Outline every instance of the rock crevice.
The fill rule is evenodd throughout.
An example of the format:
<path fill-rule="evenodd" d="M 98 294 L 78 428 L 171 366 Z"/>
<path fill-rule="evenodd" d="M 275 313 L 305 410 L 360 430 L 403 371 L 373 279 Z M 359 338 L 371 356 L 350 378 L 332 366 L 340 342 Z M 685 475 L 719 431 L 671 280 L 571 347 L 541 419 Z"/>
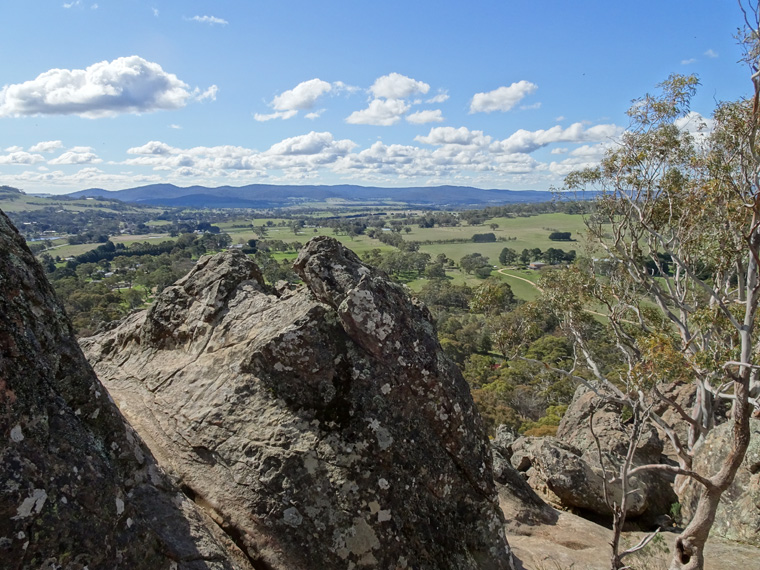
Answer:
<path fill-rule="evenodd" d="M 177 568 L 183 570 L 251 569 L 243 554 L 200 510 L 187 499 L 159 467 L 148 449 L 123 418 L 83 356 L 70 325 L 41 267 L 7 218 L 0 211 L 0 436 L 0 568 L 125 569 Z"/>
<path fill-rule="evenodd" d="M 513 567 L 494 486 L 488 438 L 461 374 L 442 354 L 428 310 L 337 242 L 325 237 L 309 241 L 294 265 L 305 285 L 279 298 L 262 285 L 255 263 L 236 251 L 203 259 L 191 273 L 161 294 L 151 309 L 131 316 L 114 329 L 82 342 L 89 359 L 124 413 L 163 464 L 242 537 L 262 562 L 273 568 L 332 568 L 507 569 Z"/>

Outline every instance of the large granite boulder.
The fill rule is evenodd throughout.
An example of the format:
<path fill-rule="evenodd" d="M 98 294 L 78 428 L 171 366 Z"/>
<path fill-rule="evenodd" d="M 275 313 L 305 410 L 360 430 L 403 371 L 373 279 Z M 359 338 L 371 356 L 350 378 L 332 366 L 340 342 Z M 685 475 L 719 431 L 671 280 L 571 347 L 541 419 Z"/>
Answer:
<path fill-rule="evenodd" d="M 100 569 L 250 569 L 254 567 L 221 529 L 178 490 L 158 467 L 147 448 L 127 424 L 92 371 L 77 344 L 69 322 L 42 270 L 6 216 L 0 213 L 0 568 L 89 570 Z"/>
<path fill-rule="evenodd" d="M 228 252 L 202 259 L 186 277 L 164 291 L 149 310 L 134 314 L 112 330 L 83 342 L 89 358 L 121 409 L 162 463 L 180 480 L 184 489 L 242 543 L 261 555 L 268 568 L 505 569 L 513 567 L 494 486 L 488 438 L 461 374 L 442 354 L 428 310 L 330 237 L 310 240 L 294 265 L 306 285 L 279 296 L 264 285 L 256 265 L 242 253 Z"/>
<path fill-rule="evenodd" d="M 602 401 L 592 392 L 580 386 L 560 425 L 556 437 L 520 437 L 510 444 L 512 466 L 524 474 L 532 488 L 548 503 L 562 509 L 570 509 L 595 519 L 609 518 L 612 513 L 605 497 L 603 478 L 606 469 L 608 481 L 618 474 L 628 449 L 630 436 L 622 418 L 622 408 L 612 403 Z M 629 478 L 628 519 L 637 519 L 640 525 L 646 527 L 662 523 L 662 518 L 677 500 L 669 478 L 658 473 L 644 471 Z M 664 462 L 663 445 L 654 428 L 645 427 L 636 449 L 632 466 Z M 619 482 L 607 484 L 608 498 L 620 504 L 622 496 L 622 487 Z M 599 438 L 601 454 L 594 440 L 589 422 L 593 415 L 593 433 Z"/>
<path fill-rule="evenodd" d="M 492 442 L 492 449 L 494 461 L 494 480 L 496 484 L 500 505 L 507 521 L 508 531 L 520 533 L 521 526 L 533 526 L 545 524 L 555 524 L 558 519 L 558 512 L 544 501 L 529 484 L 523 474 L 514 467 L 510 461 L 513 454 L 512 446 L 517 437 L 506 425 L 502 425 L 497 428 L 495 436 Z"/>
<path fill-rule="evenodd" d="M 750 422 L 750 443 L 743 462 L 733 482 L 722 495 L 711 531 L 711 535 L 760 546 L 760 419 L 752 418 Z M 709 433 L 704 442 L 694 450 L 693 469 L 700 473 L 714 474 L 719 471 L 729 449 L 732 435 L 732 422 L 728 421 L 718 426 Z M 688 479 L 679 492 L 679 498 L 682 508 L 681 513 L 684 521 L 689 521 L 693 516 L 701 489 L 701 484 Z"/>
<path fill-rule="evenodd" d="M 628 451 L 630 437 L 629 432 L 625 427 L 624 412 L 621 405 L 610 402 L 604 402 L 592 391 L 581 384 L 576 390 L 571 404 L 562 418 L 556 433 L 556 438 L 574 447 L 587 457 L 598 457 L 598 451 L 588 422 L 593 414 L 593 432 L 598 438 L 603 452 L 616 457 L 625 457 Z M 663 443 L 656 429 L 648 423 L 643 428 L 634 456 L 634 462 L 640 464 L 659 463 L 663 453 Z"/>

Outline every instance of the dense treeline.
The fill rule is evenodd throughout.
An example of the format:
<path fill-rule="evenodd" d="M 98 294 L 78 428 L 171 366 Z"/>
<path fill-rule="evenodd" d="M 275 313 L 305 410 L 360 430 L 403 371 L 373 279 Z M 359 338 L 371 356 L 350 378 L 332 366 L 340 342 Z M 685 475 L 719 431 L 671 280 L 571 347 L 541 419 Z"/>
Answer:
<path fill-rule="evenodd" d="M 64 262 L 57 262 L 49 253 L 41 253 L 40 260 L 70 317 L 79 336 L 91 335 L 100 327 L 127 314 L 131 310 L 141 306 L 150 298 L 187 273 L 200 255 L 216 252 L 228 246 L 231 240 L 228 234 L 203 234 L 185 234 L 174 240 L 169 240 L 159 243 L 135 243 L 129 246 L 107 242 L 90 251 Z M 272 281 L 288 277 L 288 273 L 281 270 L 280 264 L 269 259 L 267 253 L 261 252 L 257 259 L 265 273 Z"/>
<path fill-rule="evenodd" d="M 539 303 L 523 303 L 517 300 L 506 282 L 497 278 L 489 278 L 476 288 L 453 284 L 445 279 L 431 279 L 417 295 L 430 309 L 436 322 L 440 342 L 448 356 L 457 363 L 469 385 L 476 403 L 491 431 L 501 424 L 531 435 L 544 435 L 554 433 L 564 412 L 571 400 L 577 384 L 552 368 L 570 370 L 574 364 L 572 343 L 553 314 Z"/>

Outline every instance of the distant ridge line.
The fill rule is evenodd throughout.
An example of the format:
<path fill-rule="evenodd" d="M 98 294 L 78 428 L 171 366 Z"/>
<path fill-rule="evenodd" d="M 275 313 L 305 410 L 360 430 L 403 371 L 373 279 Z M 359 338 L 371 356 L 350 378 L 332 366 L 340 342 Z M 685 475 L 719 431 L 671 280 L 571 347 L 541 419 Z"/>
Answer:
<path fill-rule="evenodd" d="M 482 207 L 512 203 L 530 203 L 551 201 L 555 195 L 550 191 L 524 190 L 480 189 L 475 187 L 446 185 L 430 187 L 384 187 L 349 185 L 288 185 L 254 184 L 237 187 L 229 186 L 212 187 L 198 186 L 181 187 L 171 184 L 152 184 L 143 186 L 113 191 L 96 188 L 87 189 L 67 194 L 73 198 L 97 197 L 112 198 L 125 202 L 149 205 L 179 207 L 242 208 L 281 208 L 333 200 L 364 205 L 384 205 L 395 204 L 430 207 Z"/>

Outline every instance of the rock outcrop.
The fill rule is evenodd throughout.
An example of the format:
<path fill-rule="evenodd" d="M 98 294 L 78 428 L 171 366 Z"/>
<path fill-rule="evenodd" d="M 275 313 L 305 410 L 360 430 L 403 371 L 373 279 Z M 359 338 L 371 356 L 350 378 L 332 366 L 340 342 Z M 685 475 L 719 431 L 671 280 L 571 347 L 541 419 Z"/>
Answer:
<path fill-rule="evenodd" d="M 528 483 L 522 473 L 513 467 L 510 461 L 513 454 L 512 447 L 516 437 L 504 424 L 497 428 L 495 437 L 492 442 L 492 448 L 494 460 L 494 480 L 496 484 L 500 505 L 507 520 L 507 528 L 511 531 L 518 531 L 522 525 L 532 526 L 557 523 L 558 517 L 558 512 L 543 500 L 539 496 Z"/>
<path fill-rule="evenodd" d="M 580 386 L 560 425 L 556 437 L 521 437 L 510 444 L 511 465 L 526 476 L 529 484 L 547 502 L 560 508 L 576 510 L 603 519 L 612 515 L 604 497 L 603 472 L 598 450 L 589 426 L 589 420 L 593 414 L 594 432 L 599 439 L 604 465 L 609 478 L 618 474 L 628 448 L 629 436 L 621 421 L 622 410 L 612 403 L 602 403 L 594 393 Z M 629 484 L 628 519 L 637 519 L 643 527 L 655 524 L 677 500 L 669 479 L 654 472 L 642 472 L 632 477 Z M 663 462 L 663 444 L 654 428 L 645 428 L 634 455 L 633 466 Z M 622 494 L 620 483 L 608 484 L 608 494 L 619 504 Z"/>
<path fill-rule="evenodd" d="M 26 569 L 185 569 L 252 569 L 249 562 L 228 537 L 161 472 L 147 448 L 126 423 L 85 360 L 66 317 L 41 268 L 6 216 L 0 211 L 0 437 L 0 568 Z"/>
<path fill-rule="evenodd" d="M 122 410 L 159 459 L 181 482 L 184 489 L 268 568 L 505 569 L 513 567 L 494 486 L 488 438 L 461 374 L 442 354 L 428 310 L 333 239 L 322 237 L 310 240 L 294 265 L 306 285 L 280 296 L 264 285 L 255 263 L 237 251 L 201 259 L 188 275 L 164 291 L 149 310 L 133 314 L 112 330 L 82 342 L 89 359 Z"/>
<path fill-rule="evenodd" d="M 760 419 L 750 419 L 750 444 L 742 464 L 733 482 L 722 495 L 710 535 L 760 546 Z M 707 436 L 704 442 L 694 450 L 693 469 L 700 473 L 714 474 L 719 471 L 727 453 L 731 446 L 732 422 L 728 421 L 714 428 Z M 694 513 L 701 489 L 700 483 L 688 480 L 678 493 L 682 509 L 681 514 L 685 521 L 690 520 Z"/>

